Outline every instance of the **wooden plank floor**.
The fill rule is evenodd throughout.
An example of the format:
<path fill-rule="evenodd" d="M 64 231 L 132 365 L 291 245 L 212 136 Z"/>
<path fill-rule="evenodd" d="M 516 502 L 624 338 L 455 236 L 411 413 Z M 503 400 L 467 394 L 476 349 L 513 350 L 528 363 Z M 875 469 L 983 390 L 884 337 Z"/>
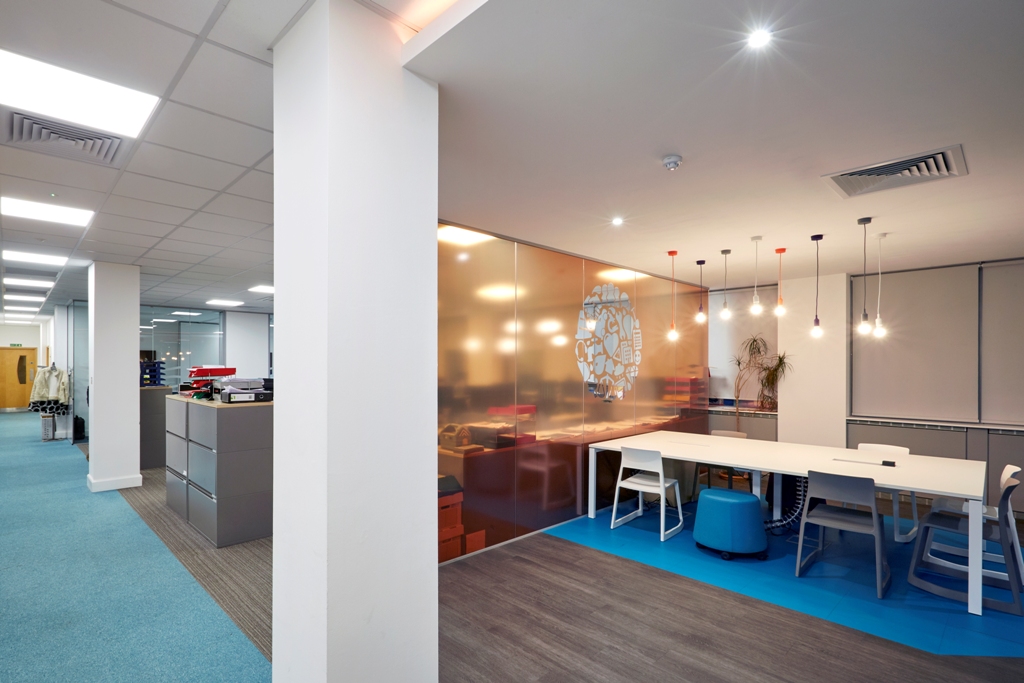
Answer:
<path fill-rule="evenodd" d="M 991 683 L 1024 681 L 1024 659 L 938 656 L 556 538 L 540 533 L 439 568 L 440 680 L 444 682 L 489 681 L 587 682 L 646 681 L 758 682 L 858 682 L 867 681 Z"/>
<path fill-rule="evenodd" d="M 166 477 L 164 469 L 142 470 L 143 486 L 119 490 L 126 500 L 259 650 L 270 660 L 272 647 L 272 537 L 218 549 L 182 518 L 166 506 Z"/>

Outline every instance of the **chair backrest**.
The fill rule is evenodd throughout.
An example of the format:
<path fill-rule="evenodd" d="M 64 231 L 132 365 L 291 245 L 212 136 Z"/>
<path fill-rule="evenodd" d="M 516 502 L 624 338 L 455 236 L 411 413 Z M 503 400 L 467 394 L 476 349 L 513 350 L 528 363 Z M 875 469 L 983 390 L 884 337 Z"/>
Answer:
<path fill-rule="evenodd" d="M 711 430 L 710 434 L 713 436 L 720 436 L 725 437 L 745 439 L 747 438 L 747 434 L 742 432 L 725 430 Z"/>
<path fill-rule="evenodd" d="M 1010 504 L 1010 499 L 1014 491 L 1020 483 L 1016 478 L 1006 477 L 1001 485 L 1001 493 L 998 508 L 998 516 L 1001 536 L 1005 535 L 1014 541 L 1008 545 L 1016 546 L 1008 553 L 1014 557 L 1017 567 L 1017 581 L 1020 582 L 1024 576 L 1024 556 L 1022 556 L 1016 530 L 1016 522 Z M 1008 565 L 1011 559 L 1006 557 Z M 1004 469 L 1004 474 L 1011 466 Z"/>
<path fill-rule="evenodd" d="M 876 510 L 875 484 L 872 478 L 841 475 L 820 472 L 810 471 L 808 477 L 807 498 L 825 499 L 845 503 L 868 506 Z"/>
<path fill-rule="evenodd" d="M 657 473 L 663 476 L 664 472 L 663 467 L 662 455 L 660 451 L 622 447 L 621 452 L 622 460 L 621 467 Z"/>
<path fill-rule="evenodd" d="M 900 455 L 910 455 L 910 448 L 885 444 L 865 443 L 858 443 L 858 450 L 876 452 L 895 456 Z"/>
<path fill-rule="evenodd" d="M 1002 494 L 1006 481 L 1012 477 L 1017 473 L 1021 471 L 1021 467 L 1010 464 L 1005 466 L 1000 478 L 1000 490 Z"/>
<path fill-rule="evenodd" d="M 1004 480 L 1001 486 L 1001 492 L 998 506 L 999 512 L 999 521 L 1006 520 L 1008 524 L 1012 514 L 1010 504 L 1010 498 L 1014 490 L 1020 483 L 1017 479 L 1011 477 Z"/>

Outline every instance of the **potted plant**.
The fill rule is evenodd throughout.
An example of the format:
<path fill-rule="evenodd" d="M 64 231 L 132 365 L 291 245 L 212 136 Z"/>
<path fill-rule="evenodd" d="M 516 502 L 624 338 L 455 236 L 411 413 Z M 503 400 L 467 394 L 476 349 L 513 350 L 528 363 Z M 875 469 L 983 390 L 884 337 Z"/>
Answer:
<path fill-rule="evenodd" d="M 734 385 L 734 391 L 736 422 L 736 431 L 740 431 L 740 396 L 743 388 L 751 378 L 756 378 L 759 386 L 757 398 L 758 409 L 764 411 L 776 411 L 778 406 L 778 385 L 785 377 L 787 372 L 793 369 L 785 351 L 779 354 L 771 354 L 768 343 L 762 336 L 755 334 L 741 343 L 739 355 L 731 359 L 738 369 Z"/>

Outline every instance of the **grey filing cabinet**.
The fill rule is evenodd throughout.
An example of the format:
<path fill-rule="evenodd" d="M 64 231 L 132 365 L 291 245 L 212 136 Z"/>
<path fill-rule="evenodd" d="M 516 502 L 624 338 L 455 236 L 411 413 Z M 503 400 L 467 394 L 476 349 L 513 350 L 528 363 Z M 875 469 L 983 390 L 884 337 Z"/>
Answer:
<path fill-rule="evenodd" d="M 166 464 L 166 456 L 165 451 L 166 397 L 171 394 L 171 387 L 163 386 L 140 387 L 140 469 L 164 468 Z"/>
<path fill-rule="evenodd" d="M 167 504 L 218 547 L 226 546 L 272 535 L 273 463 L 273 403 L 233 404 L 194 400 L 173 396 L 167 398 Z"/>

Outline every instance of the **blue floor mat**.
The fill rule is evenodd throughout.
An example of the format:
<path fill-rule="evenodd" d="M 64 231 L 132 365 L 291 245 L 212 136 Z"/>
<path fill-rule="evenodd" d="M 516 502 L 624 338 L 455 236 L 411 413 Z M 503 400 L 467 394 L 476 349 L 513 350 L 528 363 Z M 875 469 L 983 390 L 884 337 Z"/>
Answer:
<path fill-rule="evenodd" d="M 910 586 L 906 580 L 914 543 L 898 544 L 892 541 L 892 518 L 886 518 L 887 552 L 893 581 L 884 599 L 876 599 L 873 539 L 865 535 L 827 531 L 824 556 L 806 570 L 802 577 L 795 578 L 796 534 L 769 538 L 769 558 L 765 561 L 744 557 L 725 562 L 716 552 L 698 549 L 692 538 L 694 515 L 687 516 L 683 531 L 662 544 L 658 535 L 659 520 L 656 508 L 618 529 L 610 530 L 610 508 L 591 519 L 583 517 L 546 531 L 550 535 L 644 564 L 936 654 L 1024 657 L 1024 618 L 988 610 L 980 617 L 968 614 L 964 603 L 947 600 Z M 1009 592 L 986 588 L 986 595 L 1007 599 Z M 675 510 L 669 510 L 665 520 L 670 528 L 676 522 Z M 635 509 L 635 503 L 620 509 L 620 515 Z M 695 512 L 696 505 L 686 505 L 684 511 Z M 905 531 L 912 525 L 904 519 Z M 813 545 L 817 531 L 808 540 Z"/>
<path fill-rule="evenodd" d="M 271 680 L 271 665 L 117 492 L 89 493 L 85 482 L 89 466 L 80 450 L 66 441 L 41 442 L 39 415 L 32 413 L 0 414 L 0 681 L 7 683 L 26 681 L 113 681 L 250 682 Z"/>

